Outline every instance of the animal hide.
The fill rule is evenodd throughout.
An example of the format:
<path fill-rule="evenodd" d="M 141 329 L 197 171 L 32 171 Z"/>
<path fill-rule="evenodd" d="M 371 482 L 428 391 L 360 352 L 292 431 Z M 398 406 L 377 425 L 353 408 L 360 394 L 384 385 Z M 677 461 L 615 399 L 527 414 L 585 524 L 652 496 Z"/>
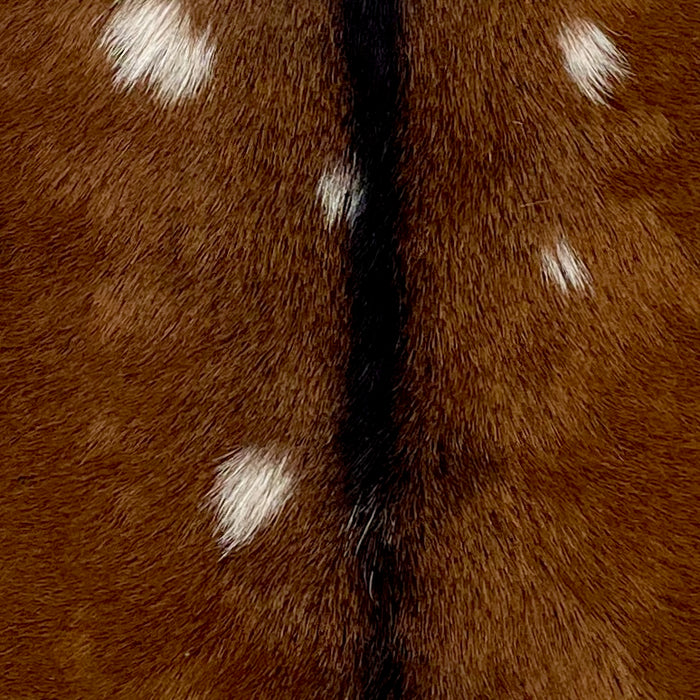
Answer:
<path fill-rule="evenodd" d="M 690 700 L 700 697 L 700 7 L 696 0 L 557 0 L 545 3 L 505 0 L 3 0 L 0 17 L 0 698 L 332 699 Z"/>

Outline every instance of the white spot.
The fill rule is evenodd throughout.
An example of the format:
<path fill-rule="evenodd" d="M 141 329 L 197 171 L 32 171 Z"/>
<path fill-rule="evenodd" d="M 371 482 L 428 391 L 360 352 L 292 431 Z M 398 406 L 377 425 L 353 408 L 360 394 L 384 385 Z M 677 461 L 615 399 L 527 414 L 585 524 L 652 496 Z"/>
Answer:
<path fill-rule="evenodd" d="M 590 274 L 583 263 L 576 255 L 565 241 L 559 241 L 554 251 L 543 251 L 542 256 L 542 265 L 545 278 L 554 283 L 565 293 L 570 289 L 581 291 L 590 286 L 592 281 Z"/>
<path fill-rule="evenodd" d="M 141 81 L 146 81 L 162 101 L 169 103 L 194 96 L 198 90 L 210 77 L 214 60 L 214 45 L 210 43 L 208 31 L 197 36 L 188 15 L 177 0 L 125 0 L 117 9 L 105 27 L 100 42 L 115 66 L 114 82 L 129 90 Z"/>
<path fill-rule="evenodd" d="M 219 543 L 225 555 L 249 541 L 260 528 L 270 523 L 288 500 L 292 490 L 292 479 L 286 468 L 288 456 L 283 453 L 254 448 L 237 450 L 227 461 L 217 467 L 214 487 L 211 494 L 212 503 L 217 517 L 219 530 Z"/>
<path fill-rule="evenodd" d="M 597 103 L 603 103 L 612 92 L 612 83 L 617 80 L 622 80 L 628 73 L 627 63 L 624 57 L 602 30 L 589 21 L 578 20 L 563 28 L 559 36 L 559 44 L 564 56 L 564 64 L 570 76 L 585 96 Z"/>
<path fill-rule="evenodd" d="M 333 170 L 325 172 L 320 179 L 317 188 L 317 194 L 323 210 L 327 226 L 332 227 L 338 224 L 342 219 L 346 220 L 348 226 L 352 227 L 363 206 L 364 200 L 364 191 L 361 179 L 356 167 L 345 164 L 337 165 Z"/>

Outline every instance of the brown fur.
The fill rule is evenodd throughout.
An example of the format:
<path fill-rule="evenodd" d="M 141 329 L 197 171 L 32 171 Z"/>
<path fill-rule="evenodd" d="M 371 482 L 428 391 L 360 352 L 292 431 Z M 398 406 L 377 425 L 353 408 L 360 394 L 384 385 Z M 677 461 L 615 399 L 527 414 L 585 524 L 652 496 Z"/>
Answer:
<path fill-rule="evenodd" d="M 700 289 L 697 266 L 700 236 L 700 65 L 692 39 L 700 29 L 700 12 L 693 2 L 670 8 L 662 3 L 562 3 L 547 7 L 515 3 L 476 3 L 468 9 L 440 0 L 421 0 L 409 12 L 409 44 L 414 72 L 409 97 L 411 156 L 403 175 L 410 198 L 406 210 L 404 253 L 412 309 L 406 439 L 422 483 L 415 496 L 422 508 L 411 516 L 409 549 L 419 549 L 413 607 L 401 625 L 420 664 L 411 670 L 410 696 L 516 698 L 700 698 L 700 572 L 699 543 Z M 590 18 L 606 28 L 629 59 L 633 75 L 618 88 L 610 108 L 602 109 L 583 98 L 562 71 L 555 37 L 566 16 Z M 592 292 L 565 296 L 538 278 L 539 252 L 563 234 L 588 263 L 594 282 Z"/>
<path fill-rule="evenodd" d="M 205 98 L 168 111 L 159 108 L 142 89 L 124 95 L 113 88 L 109 65 L 94 47 L 111 3 L 9 2 L 0 7 L 3 67 L 0 131 L 2 160 L 2 430 L 2 516 L 0 697 L 207 697 L 331 697 L 352 684 L 357 613 L 343 552 L 346 515 L 340 498 L 338 461 L 330 450 L 342 393 L 345 303 L 342 296 L 342 229 L 326 230 L 314 193 L 320 171 L 345 153 L 338 61 L 328 9 L 314 1 L 271 7 L 195 3 L 191 7 L 203 27 L 211 21 L 219 46 L 219 67 Z M 242 443 L 292 445 L 294 470 L 303 480 L 302 492 L 280 520 L 239 555 L 222 562 L 214 540 L 212 516 L 203 506 L 217 462 Z"/>
<path fill-rule="evenodd" d="M 351 509 L 343 493 L 343 467 L 333 447 L 340 417 L 349 340 L 344 228 L 326 228 L 315 195 L 319 175 L 346 155 L 348 101 L 332 3 L 316 0 L 275 3 L 187 1 L 198 26 L 211 24 L 219 52 L 214 81 L 198 99 L 164 110 L 144 90 L 115 91 L 108 62 L 95 47 L 111 2 L 5 0 L 0 9 L 0 475 L 0 698 L 357 698 L 359 649 L 370 634 L 346 532 Z M 405 375 L 397 411 L 409 481 L 397 511 L 397 542 L 413 573 L 396 629 L 406 652 L 405 698 L 700 699 L 700 323 L 700 59 L 700 7 L 691 0 L 541 3 L 415 0 L 405 10 L 410 76 L 406 97 L 400 252 L 410 304 Z M 291 446 L 292 470 L 302 483 L 288 508 L 246 547 L 222 560 L 206 501 L 217 462 L 244 444 Z M 606 29 L 629 60 L 632 73 L 605 108 L 586 101 L 564 74 L 555 36 L 568 17 L 588 17 Z M 539 254 L 565 235 L 592 272 L 592 290 L 566 296 L 541 279 Z"/>

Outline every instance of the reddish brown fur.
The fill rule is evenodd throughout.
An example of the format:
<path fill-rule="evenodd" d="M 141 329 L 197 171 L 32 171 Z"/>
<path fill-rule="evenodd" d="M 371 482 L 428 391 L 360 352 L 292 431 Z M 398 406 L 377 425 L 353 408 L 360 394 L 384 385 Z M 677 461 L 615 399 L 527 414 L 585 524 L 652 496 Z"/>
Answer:
<path fill-rule="evenodd" d="M 700 698 L 700 579 L 699 529 L 700 301 L 697 266 L 700 236 L 700 64 L 693 40 L 700 29 L 700 8 L 690 1 L 670 9 L 665 3 L 558 3 L 547 8 L 519 3 L 476 3 L 468 10 L 442 0 L 421 0 L 409 12 L 409 44 L 414 73 L 409 95 L 412 154 L 403 177 L 411 198 L 406 211 L 404 254 L 412 303 L 409 431 L 416 466 L 423 475 L 418 517 L 411 515 L 413 542 L 420 548 L 414 610 L 401 624 L 421 665 L 410 672 L 415 696 L 514 698 Z M 570 17 L 590 18 L 605 27 L 628 58 L 634 75 L 617 89 L 610 109 L 587 101 L 565 77 L 556 43 L 559 26 Z M 564 296 L 537 276 L 540 251 L 564 234 L 586 262 L 594 279 L 592 293 Z"/>
<path fill-rule="evenodd" d="M 315 194 L 318 177 L 347 153 L 347 96 L 331 2 L 316 0 L 277 3 L 186 1 L 199 28 L 211 24 L 218 48 L 216 77 L 199 98 L 172 109 L 161 109 L 144 89 L 116 91 L 107 61 L 96 45 L 111 2 L 6 0 L 0 8 L 0 319 L 0 451 L 3 485 L 0 501 L 0 696 L 11 698 L 356 698 L 360 645 L 369 634 L 348 541 L 342 466 L 333 446 L 340 416 L 348 338 L 343 226 L 327 230 Z M 398 539 L 414 574 L 396 629 L 406 649 L 405 698 L 700 699 L 700 430 L 700 59 L 700 6 L 691 0 L 545 3 L 409 1 L 405 26 L 410 67 L 401 182 L 405 195 L 400 247 L 410 303 L 407 368 L 398 413 L 411 482 L 402 497 Z M 289 447 L 300 487 L 278 520 L 243 549 L 222 560 L 207 499 L 216 464 L 234 448 L 251 444 Z M 588 102 L 564 73 L 556 37 L 563 21 L 587 17 L 606 29 L 629 60 L 631 77 L 616 87 L 609 108 Z M 567 296 L 541 279 L 539 253 L 565 235 L 592 272 L 592 290 Z"/>
<path fill-rule="evenodd" d="M 342 294 L 342 229 L 327 231 L 314 194 L 319 173 L 344 153 L 340 72 L 329 12 L 320 2 L 287 3 L 264 9 L 257 5 L 194 3 L 191 7 L 202 27 L 210 21 L 218 43 L 218 68 L 205 98 L 167 112 L 140 89 L 125 95 L 113 88 L 109 64 L 95 47 L 110 2 L 9 2 L 0 7 L 3 88 L 0 111 L 2 219 L 2 495 L 1 697 L 207 697 L 331 697 L 352 684 L 357 613 L 344 553 L 346 516 L 339 488 L 339 464 L 330 449 L 343 382 L 345 304 Z M 221 562 L 212 517 L 203 507 L 216 463 L 239 445 L 277 443 L 292 448 L 293 466 L 304 485 L 281 520 L 241 553 Z"/>

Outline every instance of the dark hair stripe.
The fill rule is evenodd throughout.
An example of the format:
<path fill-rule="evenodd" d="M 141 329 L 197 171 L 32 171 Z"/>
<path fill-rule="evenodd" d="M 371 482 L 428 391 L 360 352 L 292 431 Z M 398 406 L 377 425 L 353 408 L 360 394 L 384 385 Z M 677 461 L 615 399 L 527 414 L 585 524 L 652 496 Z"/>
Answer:
<path fill-rule="evenodd" d="M 391 512 L 399 476 L 395 458 L 397 430 L 394 420 L 394 398 L 401 357 L 403 282 L 398 259 L 397 229 L 400 212 L 400 193 L 396 182 L 400 153 L 397 139 L 406 71 L 402 50 L 400 1 L 396 0 L 341 0 L 343 49 L 351 91 L 351 143 L 365 187 L 364 206 L 350 231 L 348 292 L 351 302 L 351 346 L 347 371 L 347 410 L 339 438 L 347 474 L 347 492 L 352 510 L 361 585 L 371 631 L 359 660 L 363 682 L 362 697 L 368 700 L 401 697 L 403 688 L 402 665 L 403 653 L 395 631 L 395 621 L 401 601 L 401 579 L 398 553 L 390 532 Z"/>

